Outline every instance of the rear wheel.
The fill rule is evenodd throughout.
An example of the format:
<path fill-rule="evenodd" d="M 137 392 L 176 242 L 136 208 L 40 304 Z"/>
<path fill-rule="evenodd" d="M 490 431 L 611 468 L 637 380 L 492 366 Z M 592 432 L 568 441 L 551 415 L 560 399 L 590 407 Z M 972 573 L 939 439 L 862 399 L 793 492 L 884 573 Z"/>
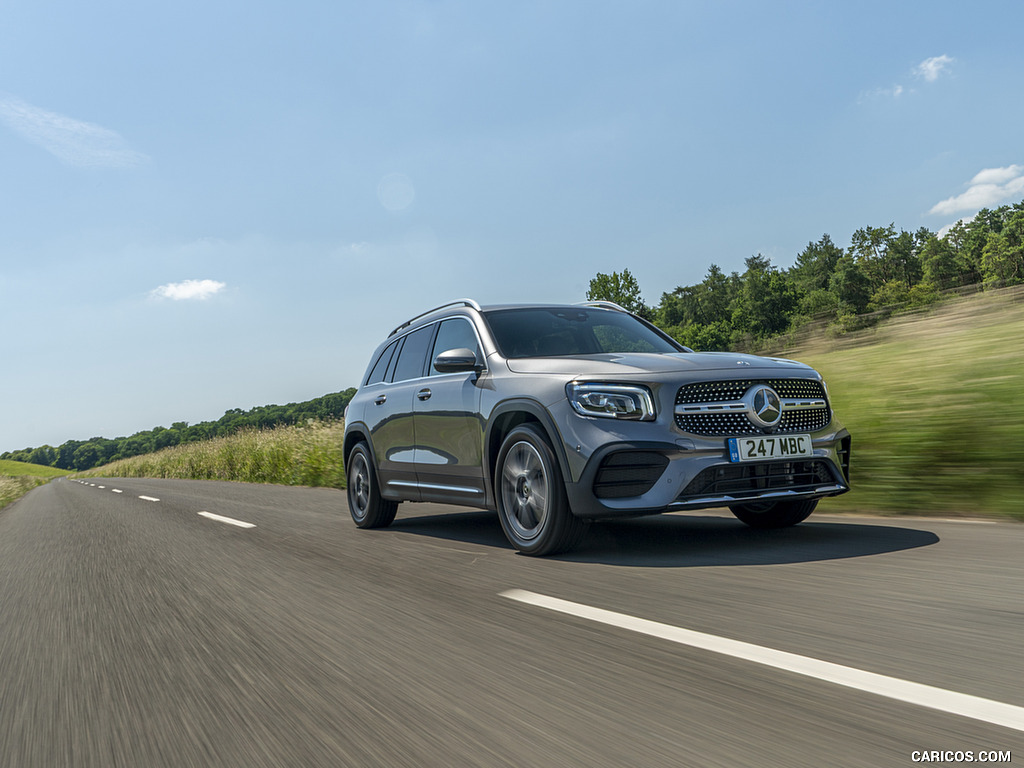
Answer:
<path fill-rule="evenodd" d="M 759 529 L 768 529 L 788 527 L 795 525 L 805 520 L 814 511 L 818 502 L 817 498 L 809 500 L 800 500 L 765 502 L 757 502 L 729 507 L 733 514 L 740 520 L 751 527 Z"/>
<path fill-rule="evenodd" d="M 380 492 L 371 454 L 366 442 L 359 442 L 349 454 L 347 478 L 347 491 L 350 513 L 356 525 L 361 528 L 371 528 L 386 527 L 392 523 L 397 513 L 397 502 L 383 499 Z"/>
<path fill-rule="evenodd" d="M 586 528 L 586 523 L 571 513 L 561 472 L 553 451 L 543 433 L 532 424 L 523 424 L 510 432 L 499 451 L 495 484 L 499 517 L 506 536 L 516 549 L 526 555 L 541 556 L 569 550 L 578 544 Z"/>

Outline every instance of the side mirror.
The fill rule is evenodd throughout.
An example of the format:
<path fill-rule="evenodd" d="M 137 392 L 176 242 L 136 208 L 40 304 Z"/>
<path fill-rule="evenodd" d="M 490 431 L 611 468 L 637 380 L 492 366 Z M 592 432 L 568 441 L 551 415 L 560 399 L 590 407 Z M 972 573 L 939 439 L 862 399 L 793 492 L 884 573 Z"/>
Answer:
<path fill-rule="evenodd" d="M 456 373 L 482 370 L 484 366 L 479 362 L 475 353 L 467 348 L 457 348 L 443 352 L 436 357 L 433 363 L 434 369 L 441 373 Z"/>

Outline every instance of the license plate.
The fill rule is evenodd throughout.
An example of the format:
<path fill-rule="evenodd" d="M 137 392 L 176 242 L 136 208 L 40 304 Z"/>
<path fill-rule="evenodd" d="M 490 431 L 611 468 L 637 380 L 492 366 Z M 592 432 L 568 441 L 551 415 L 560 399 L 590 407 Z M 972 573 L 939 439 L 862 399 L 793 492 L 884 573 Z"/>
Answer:
<path fill-rule="evenodd" d="M 780 436 L 764 436 L 729 438 L 727 442 L 729 452 L 730 462 L 736 463 L 777 459 L 809 457 L 813 455 L 811 437 L 807 434 Z"/>

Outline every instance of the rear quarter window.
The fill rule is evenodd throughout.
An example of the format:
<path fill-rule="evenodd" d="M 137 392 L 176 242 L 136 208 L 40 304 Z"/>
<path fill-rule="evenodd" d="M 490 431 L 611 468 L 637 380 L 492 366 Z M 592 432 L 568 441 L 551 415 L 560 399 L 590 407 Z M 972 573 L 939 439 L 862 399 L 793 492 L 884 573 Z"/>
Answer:
<path fill-rule="evenodd" d="M 405 338 L 405 342 L 400 350 L 392 381 L 398 382 L 423 376 L 427 351 L 432 337 L 435 326 L 431 325 L 408 334 Z"/>
<path fill-rule="evenodd" d="M 367 386 L 374 384 L 383 382 L 392 357 L 397 346 L 397 341 L 387 346 L 375 363 L 368 376 L 366 382 Z"/>

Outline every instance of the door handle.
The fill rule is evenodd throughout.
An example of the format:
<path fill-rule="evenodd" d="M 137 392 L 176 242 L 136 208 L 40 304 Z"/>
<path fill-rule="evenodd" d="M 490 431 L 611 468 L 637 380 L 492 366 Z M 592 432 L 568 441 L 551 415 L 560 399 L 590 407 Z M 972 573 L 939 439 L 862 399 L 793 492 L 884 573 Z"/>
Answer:
<path fill-rule="evenodd" d="M 383 394 L 374 399 L 374 403 L 377 405 L 381 405 L 385 403 L 387 398 L 387 396 Z"/>
<path fill-rule="evenodd" d="M 418 399 L 422 401 L 428 400 L 431 396 L 431 391 L 429 388 L 425 388 L 421 390 L 417 393 Z"/>

